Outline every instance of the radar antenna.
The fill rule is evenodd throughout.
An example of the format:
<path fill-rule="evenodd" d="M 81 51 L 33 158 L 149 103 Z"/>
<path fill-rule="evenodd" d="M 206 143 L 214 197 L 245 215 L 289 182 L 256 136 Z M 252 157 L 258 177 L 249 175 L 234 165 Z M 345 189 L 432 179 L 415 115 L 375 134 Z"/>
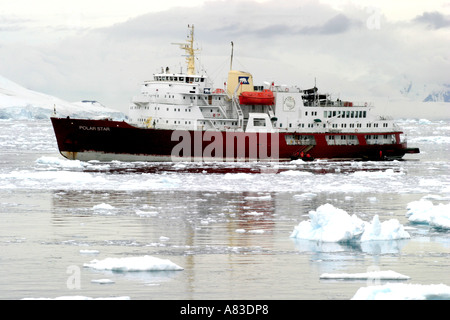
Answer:
<path fill-rule="evenodd" d="M 190 30 L 186 43 L 173 43 L 171 44 L 178 45 L 179 45 L 181 49 L 186 51 L 187 55 L 186 57 L 187 67 L 187 74 L 190 75 L 194 75 L 195 73 L 195 52 L 200 51 L 199 49 L 194 49 L 194 25 L 190 26 L 189 24 L 188 27 Z"/>

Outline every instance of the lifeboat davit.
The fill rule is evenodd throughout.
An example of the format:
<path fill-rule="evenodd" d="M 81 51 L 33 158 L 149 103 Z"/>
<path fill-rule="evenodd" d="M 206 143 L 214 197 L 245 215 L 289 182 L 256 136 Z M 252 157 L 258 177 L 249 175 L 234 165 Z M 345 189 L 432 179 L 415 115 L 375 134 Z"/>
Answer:
<path fill-rule="evenodd" d="M 274 103 L 274 96 L 272 91 L 270 90 L 264 89 L 266 90 L 255 92 L 242 92 L 239 97 L 239 103 L 245 105 L 273 105 Z"/>

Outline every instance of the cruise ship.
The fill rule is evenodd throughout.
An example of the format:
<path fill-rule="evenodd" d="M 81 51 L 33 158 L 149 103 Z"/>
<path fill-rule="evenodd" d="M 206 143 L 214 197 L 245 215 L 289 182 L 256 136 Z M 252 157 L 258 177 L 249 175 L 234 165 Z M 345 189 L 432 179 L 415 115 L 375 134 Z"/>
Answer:
<path fill-rule="evenodd" d="M 320 93 L 316 87 L 306 89 L 296 86 L 279 85 L 273 82 L 267 82 L 255 86 L 251 72 L 229 69 L 226 83 L 216 87 L 204 72 L 197 72 L 195 67 L 194 26 L 189 26 L 187 40 L 177 44 L 186 54 L 186 72 L 173 73 L 168 67 L 153 75 L 152 79 L 143 82 L 139 94 L 131 99 L 128 121 L 114 121 L 110 119 L 78 119 L 55 116 L 51 118 L 60 153 L 68 159 L 110 161 L 276 161 L 328 159 L 373 160 L 388 160 L 401 159 L 406 153 L 419 153 L 419 148 L 408 148 L 404 134 L 392 118 L 375 116 L 371 104 L 333 99 L 327 94 Z"/>

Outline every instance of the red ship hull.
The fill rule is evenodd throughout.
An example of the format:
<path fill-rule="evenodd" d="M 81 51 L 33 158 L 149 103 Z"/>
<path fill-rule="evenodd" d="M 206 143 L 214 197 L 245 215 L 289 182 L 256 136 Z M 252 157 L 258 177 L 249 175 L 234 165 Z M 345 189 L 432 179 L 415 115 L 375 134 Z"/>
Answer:
<path fill-rule="evenodd" d="M 381 133 L 395 136 L 396 143 L 379 145 L 367 144 L 364 137 L 367 133 L 357 133 L 352 135 L 357 137 L 358 145 L 329 145 L 325 136 L 345 134 L 317 133 L 263 133 L 194 131 L 138 128 L 124 122 L 104 120 L 89 120 L 65 118 L 51 118 L 60 153 L 68 159 L 110 161 L 114 160 L 125 161 L 285 161 L 300 158 L 307 160 L 316 159 L 352 159 L 375 160 L 400 159 L 407 153 L 419 153 L 418 149 L 408 149 L 405 143 L 400 143 L 400 132 L 391 132 Z M 296 135 L 309 136 L 314 136 L 315 143 L 311 145 L 288 144 L 289 138 Z"/>

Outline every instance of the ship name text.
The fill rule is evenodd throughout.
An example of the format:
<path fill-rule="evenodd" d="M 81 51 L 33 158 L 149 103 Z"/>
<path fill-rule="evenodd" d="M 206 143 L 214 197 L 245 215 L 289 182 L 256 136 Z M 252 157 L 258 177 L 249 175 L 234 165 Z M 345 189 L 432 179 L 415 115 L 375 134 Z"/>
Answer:
<path fill-rule="evenodd" d="M 110 131 L 110 128 L 108 127 L 91 126 L 88 126 L 80 125 L 79 128 L 80 130 L 87 131 Z"/>

